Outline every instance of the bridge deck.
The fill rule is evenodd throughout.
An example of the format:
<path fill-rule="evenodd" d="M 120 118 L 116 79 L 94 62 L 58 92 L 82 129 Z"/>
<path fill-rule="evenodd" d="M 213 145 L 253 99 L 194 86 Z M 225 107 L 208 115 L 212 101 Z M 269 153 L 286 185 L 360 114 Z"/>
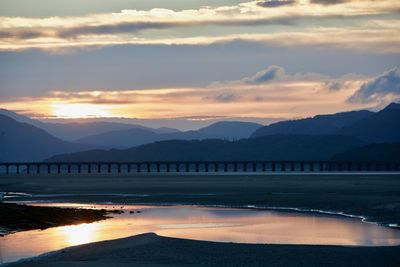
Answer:
<path fill-rule="evenodd" d="M 185 161 L 169 161 L 167 162 L 155 161 L 153 162 L 12 162 L 0 163 L 0 174 L 114 174 L 123 173 L 128 174 L 143 173 L 177 173 L 181 172 L 190 173 L 200 173 L 219 172 L 228 173 L 247 172 L 251 173 L 258 172 L 270 173 L 279 172 L 400 172 L 400 162 L 345 162 L 323 161 L 221 161 L 201 161 L 197 162 Z"/>

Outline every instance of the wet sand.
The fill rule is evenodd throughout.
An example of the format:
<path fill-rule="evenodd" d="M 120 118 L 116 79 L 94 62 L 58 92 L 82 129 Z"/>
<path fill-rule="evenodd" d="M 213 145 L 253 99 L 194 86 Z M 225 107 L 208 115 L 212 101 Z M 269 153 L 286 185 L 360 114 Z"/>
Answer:
<path fill-rule="evenodd" d="M 18 199 L 31 200 L 61 201 L 86 203 L 97 202 L 116 202 L 124 204 L 183 204 L 239 206 L 253 205 L 261 207 L 289 207 L 307 210 L 313 209 L 325 211 L 342 212 L 348 214 L 367 217 L 369 221 L 378 222 L 388 225 L 400 225 L 400 175 L 378 175 L 356 174 L 348 175 L 344 174 L 336 175 L 193 175 L 180 174 L 182 175 L 135 175 L 125 176 L 101 175 L 23 176 L 0 176 L 0 191 L 13 192 L 21 192 L 36 195 L 32 198 L 28 197 Z"/>
<path fill-rule="evenodd" d="M 42 256 L 28 261 L 5 265 L 12 267 L 45 267 L 56 266 L 60 267 L 69 266 L 87 267 L 120 266 L 129 266 L 164 267 L 168 266 L 183 267 L 206 266 L 246 266 L 253 267 L 264 266 L 285 267 L 289 266 L 310 267 L 319 266 L 352 267 L 356 266 L 371 267 L 400 267 L 400 247 L 374 247 L 315 246 L 297 245 L 261 245 L 207 242 L 163 237 L 150 233 L 126 238 L 83 245 L 64 249 L 46 256 Z"/>

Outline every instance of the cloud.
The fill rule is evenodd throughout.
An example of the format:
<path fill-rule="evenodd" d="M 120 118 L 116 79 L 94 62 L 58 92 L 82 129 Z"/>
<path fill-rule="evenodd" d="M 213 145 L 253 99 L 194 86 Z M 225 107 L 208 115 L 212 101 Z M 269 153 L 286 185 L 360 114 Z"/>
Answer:
<path fill-rule="evenodd" d="M 240 95 L 233 93 L 226 92 L 215 96 L 211 96 L 204 97 L 205 100 L 209 100 L 218 102 L 222 103 L 226 103 L 238 101 L 241 98 Z"/>
<path fill-rule="evenodd" d="M 400 68 L 396 67 L 383 73 L 372 80 L 363 84 L 348 100 L 351 103 L 370 103 L 377 102 L 375 103 L 389 102 L 394 101 L 400 99 Z"/>
<path fill-rule="evenodd" d="M 169 118 L 199 116 L 203 117 L 212 114 L 216 116 L 271 118 L 283 118 L 304 117 L 320 113 L 332 113 L 342 111 L 346 109 L 363 108 L 363 104 L 354 104 L 347 101 L 348 97 L 356 91 L 366 79 L 353 75 L 348 75 L 338 78 L 312 73 L 300 73 L 289 74 L 280 66 L 270 66 L 252 76 L 239 80 L 224 82 L 207 87 L 163 88 L 155 88 L 129 89 L 70 91 L 66 90 L 50 91 L 40 96 L 30 97 L 16 97 L 7 100 L 1 99 L 0 103 L 3 108 L 10 109 L 26 109 L 31 113 L 43 114 L 50 117 L 69 112 L 69 107 L 79 107 L 96 110 L 106 110 L 110 116 L 123 117 L 150 118 Z M 344 86 L 339 90 L 333 90 L 329 87 L 332 82 L 341 82 Z"/>
<path fill-rule="evenodd" d="M 58 37 L 63 38 L 75 38 L 81 35 L 100 35 L 105 34 L 128 33 L 133 33 L 145 30 L 152 29 L 163 29 L 181 26 L 185 26 L 185 23 L 173 22 L 125 22 L 127 23 L 122 23 L 111 25 L 85 26 L 75 27 L 59 31 L 57 34 Z"/>
<path fill-rule="evenodd" d="M 46 37 L 47 35 L 46 33 L 39 30 L 34 30 L 26 29 L 20 30 L 22 29 L 17 29 L 10 31 L 11 30 L 7 31 L 3 30 L 4 31 L 0 31 L 0 40 L 2 39 L 6 39 L 23 40 L 34 39 L 42 37 Z"/>
<path fill-rule="evenodd" d="M 310 0 L 310 3 L 316 4 L 327 5 L 331 5 L 340 4 L 350 2 L 353 0 Z"/>
<path fill-rule="evenodd" d="M 342 89 L 343 85 L 341 82 L 333 81 L 329 81 L 331 82 L 327 82 L 326 85 L 329 90 L 336 91 Z"/>
<path fill-rule="evenodd" d="M 257 5 L 262 7 L 269 8 L 280 7 L 282 6 L 293 5 L 297 2 L 294 0 L 268 0 L 270 1 L 265 1 L 257 2 Z"/>
<path fill-rule="evenodd" d="M 246 2 L 230 6 L 202 7 L 197 9 L 175 10 L 157 8 L 149 10 L 123 10 L 117 13 L 94 14 L 74 17 L 53 17 L 39 18 L 17 17 L 0 17 L 0 50 L 19 50 L 33 48 L 52 49 L 73 47 L 110 46 L 121 44 L 179 44 L 201 44 L 219 41 L 229 38 L 241 38 L 245 39 L 250 35 L 261 35 L 259 30 L 252 29 L 251 26 L 290 26 L 291 30 L 286 33 L 295 35 L 300 33 L 306 34 L 315 29 L 315 23 L 328 22 L 339 19 L 342 26 L 344 19 L 350 22 L 354 19 L 361 20 L 379 19 L 388 14 L 398 14 L 400 3 L 394 3 L 388 0 L 374 1 L 372 9 L 371 4 L 372 0 L 358 1 L 350 5 L 330 7 L 324 5 L 340 2 L 340 0 L 333 1 L 315 0 L 312 1 L 325 4 L 317 8 L 302 1 L 290 0 L 267 0 Z M 374 34 L 365 33 L 359 42 L 387 42 L 387 38 L 373 38 Z M 189 31 L 182 31 L 170 30 L 178 27 L 195 27 Z M 265 36 L 286 32 L 285 31 L 263 31 Z M 335 29 L 342 29 L 346 34 L 346 40 L 350 35 L 350 28 L 340 27 Z M 230 29 L 226 31 L 220 27 L 233 27 L 238 25 L 236 33 Z M 392 31 L 398 30 L 398 26 L 393 28 L 393 23 L 389 23 L 392 27 Z M 326 38 L 330 40 L 343 40 L 336 38 Z M 395 39 L 395 34 L 391 33 L 391 39 Z M 356 47 L 366 47 L 357 43 Z M 215 28 L 211 30 L 200 27 Z M 245 32 L 243 26 L 248 26 Z M 161 31 L 155 33 L 151 30 Z M 274 7 L 273 12 L 269 7 Z M 389 27 L 382 24 L 381 27 Z"/>
<path fill-rule="evenodd" d="M 254 75 L 250 77 L 247 77 L 241 80 L 243 83 L 250 84 L 256 84 L 265 83 L 270 81 L 279 79 L 285 76 L 285 70 L 281 67 L 272 65 L 265 69 L 258 72 Z"/>

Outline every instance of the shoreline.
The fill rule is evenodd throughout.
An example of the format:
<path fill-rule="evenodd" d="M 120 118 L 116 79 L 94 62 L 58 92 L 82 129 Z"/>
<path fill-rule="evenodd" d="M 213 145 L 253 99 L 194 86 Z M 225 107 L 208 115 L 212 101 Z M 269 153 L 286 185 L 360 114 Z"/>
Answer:
<path fill-rule="evenodd" d="M 31 203 L 37 204 L 44 203 L 60 203 L 83 204 L 106 205 L 121 205 L 144 206 L 142 205 L 151 206 L 161 206 L 159 207 L 169 206 L 173 207 L 175 206 L 204 207 L 217 208 L 258 210 L 273 211 L 279 211 L 294 212 L 302 214 L 317 214 L 334 216 L 338 217 L 353 218 L 360 219 L 364 223 L 376 225 L 396 229 L 400 229 L 400 225 L 391 223 L 384 223 L 377 221 L 370 221 L 367 216 L 363 215 L 358 215 L 346 213 L 342 211 L 324 210 L 309 208 L 286 207 L 272 206 L 246 205 L 231 205 L 211 204 L 181 203 L 161 203 L 157 202 L 153 203 L 149 202 L 134 202 L 130 203 L 122 202 L 68 202 L 64 202 L 60 200 L 35 200 L 33 201 L 21 201 L 21 203 L 29 205 Z M 19 201 L 14 201 L 12 202 L 5 202 L 8 203 L 19 203 Z M 123 195 L 113 194 L 113 196 L 125 196 Z M 79 197 L 85 196 L 84 194 Z"/>
<path fill-rule="evenodd" d="M 136 206 L 174 207 L 179 206 L 206 208 L 212 208 L 254 210 L 285 212 L 291 212 L 306 215 L 306 214 L 328 216 L 333 216 L 339 218 L 348 218 L 359 219 L 363 223 L 371 224 L 400 230 L 400 226 L 396 224 L 384 224 L 377 222 L 368 221 L 367 217 L 362 216 L 333 211 L 328 211 L 313 209 L 290 207 L 273 207 L 250 205 L 239 205 L 235 206 L 229 205 L 208 205 L 181 203 L 139 203 L 103 202 L 90 202 L 82 203 L 78 202 L 72 203 L 73 202 L 50 201 L 22 201 L 21 204 L 33 207 L 41 207 L 40 203 L 69 204 L 73 204 L 113 205 L 119 206 L 123 205 Z M 2 232 L 0 227 L 0 237 L 23 231 L 35 230 L 39 230 L 39 228 L 33 229 L 12 229 L 9 231 Z M 60 207 L 56 205 L 54 206 L 42 206 L 45 207 L 67 209 L 71 209 L 71 207 Z M 76 208 L 72 209 L 87 210 L 92 210 L 94 209 Z M 49 228 L 62 226 L 64 225 L 50 226 Z M 10 204 L 18 204 L 17 200 L 16 202 L 10 202 Z M 28 205 L 31 204 L 39 204 L 36 206 Z M 92 223 L 90 222 L 81 222 L 84 223 Z M 66 224 L 69 225 L 76 225 L 74 224 Z M 110 214 L 110 211 L 106 212 Z"/>
<path fill-rule="evenodd" d="M 7 177 L 0 178 L 0 191 L 12 192 L 18 196 L 13 198 L 6 197 L 5 201 L 62 202 L 93 203 L 111 203 L 147 205 L 186 205 L 237 208 L 251 208 L 312 213 L 341 216 L 360 219 L 366 223 L 371 223 L 394 228 L 399 228 L 400 222 L 400 175 L 363 175 L 359 174 L 343 175 L 285 175 L 209 175 L 193 176 L 189 175 L 175 176 L 153 176 L 149 175 L 139 176 L 38 176 L 33 179 L 29 176 Z"/>
<path fill-rule="evenodd" d="M 106 214 L 110 213 L 104 210 L 82 209 L 70 208 L 48 207 L 33 206 L 24 204 L 10 203 L 1 202 L 0 205 L 0 237 L 3 236 L 19 232 L 33 230 L 42 230 L 54 227 L 82 224 L 83 223 L 90 223 L 111 218 Z"/>

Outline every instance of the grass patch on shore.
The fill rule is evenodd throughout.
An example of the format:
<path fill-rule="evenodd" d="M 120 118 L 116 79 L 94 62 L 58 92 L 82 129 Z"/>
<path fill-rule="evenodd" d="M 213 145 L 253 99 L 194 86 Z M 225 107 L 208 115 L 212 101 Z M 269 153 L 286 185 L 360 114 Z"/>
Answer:
<path fill-rule="evenodd" d="M 106 215 L 106 211 L 102 210 L 77 209 L 71 208 L 41 207 L 4 203 L 0 203 L 0 228 L 4 229 L 7 231 L 30 230 L 37 229 L 44 229 L 52 227 L 84 223 L 89 223 L 108 218 Z"/>

